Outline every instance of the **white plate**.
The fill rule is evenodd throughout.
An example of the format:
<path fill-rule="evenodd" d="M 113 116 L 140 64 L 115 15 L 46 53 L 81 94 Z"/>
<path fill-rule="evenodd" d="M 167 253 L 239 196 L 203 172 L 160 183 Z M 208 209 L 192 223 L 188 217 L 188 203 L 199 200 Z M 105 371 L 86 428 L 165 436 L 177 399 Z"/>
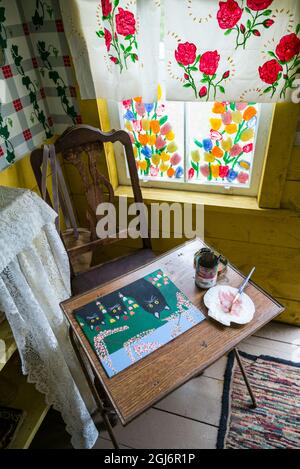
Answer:
<path fill-rule="evenodd" d="M 233 309 L 232 313 L 223 312 L 221 301 L 226 305 L 226 303 L 231 304 L 229 299 L 234 298 L 239 289 L 230 286 L 222 285 L 218 285 L 208 290 L 204 297 L 204 303 L 208 310 L 208 315 L 217 321 L 227 326 L 230 326 L 231 322 L 239 324 L 247 324 L 252 320 L 255 312 L 255 306 L 248 294 L 242 293 L 238 302 Z"/>

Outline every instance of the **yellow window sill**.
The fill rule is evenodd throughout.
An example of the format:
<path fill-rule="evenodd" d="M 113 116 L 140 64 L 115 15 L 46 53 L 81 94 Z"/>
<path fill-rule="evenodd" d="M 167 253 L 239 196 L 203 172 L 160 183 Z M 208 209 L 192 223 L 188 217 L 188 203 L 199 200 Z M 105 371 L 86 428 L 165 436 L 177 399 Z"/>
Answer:
<path fill-rule="evenodd" d="M 211 210 L 219 210 L 219 209 L 231 211 L 234 209 L 236 211 L 254 211 L 265 215 L 282 216 L 283 212 L 286 214 L 292 214 L 293 212 L 289 210 L 260 208 L 256 197 L 230 195 L 194 192 L 179 190 L 162 189 L 152 188 L 142 188 L 142 192 L 145 203 L 158 202 L 165 202 L 174 203 L 172 202 L 186 203 L 203 205 Z M 132 191 L 131 187 L 121 185 L 116 188 L 115 193 L 116 196 L 125 196 L 129 198 L 133 197 Z"/>

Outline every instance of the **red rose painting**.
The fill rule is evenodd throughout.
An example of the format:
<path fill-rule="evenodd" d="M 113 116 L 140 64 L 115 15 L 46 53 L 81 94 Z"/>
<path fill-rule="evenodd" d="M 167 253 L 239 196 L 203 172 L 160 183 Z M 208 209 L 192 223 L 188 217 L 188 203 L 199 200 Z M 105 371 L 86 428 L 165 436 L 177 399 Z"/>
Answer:
<path fill-rule="evenodd" d="M 294 58 L 300 51 L 300 40 L 295 33 L 292 33 L 281 38 L 280 42 L 279 43 L 276 48 L 276 54 L 279 60 L 283 62 L 288 62 Z"/>
<path fill-rule="evenodd" d="M 112 10 L 112 4 L 110 0 L 101 0 L 102 12 L 103 17 L 107 17 L 111 14 Z"/>
<path fill-rule="evenodd" d="M 199 90 L 199 97 L 202 98 L 206 96 L 207 94 L 207 88 L 208 87 L 204 86 Z"/>
<path fill-rule="evenodd" d="M 281 38 L 274 51 L 268 51 L 268 54 L 274 58 L 267 62 L 260 67 L 259 68 L 259 75 L 262 81 L 272 86 L 270 86 L 263 90 L 264 93 L 271 93 L 272 98 L 280 85 L 281 87 L 280 98 L 285 98 L 287 91 L 292 89 L 299 70 L 300 38 L 299 39 L 300 25 L 296 25 L 296 32 L 286 35 Z"/>
<path fill-rule="evenodd" d="M 116 25 L 117 33 L 123 36 L 134 35 L 136 31 L 136 23 L 134 15 L 129 11 L 122 8 L 118 8 L 118 13 L 115 18 L 116 20 Z"/>
<path fill-rule="evenodd" d="M 217 71 L 220 59 L 220 56 L 217 51 L 209 51 L 204 53 L 201 57 L 200 61 L 199 70 L 203 73 L 210 76 L 214 75 Z"/>
<path fill-rule="evenodd" d="M 268 84 L 272 84 L 276 82 L 278 78 L 279 73 L 283 70 L 282 66 L 278 63 L 276 59 L 272 59 L 264 64 L 263 66 L 259 67 L 259 73 L 260 77 L 264 82 Z"/>
<path fill-rule="evenodd" d="M 236 25 L 241 18 L 243 11 L 235 0 L 228 0 L 225 2 L 219 2 L 219 6 L 220 8 L 217 14 L 217 18 L 219 25 L 221 29 L 231 29 L 236 26 Z"/>
<path fill-rule="evenodd" d="M 175 52 L 175 57 L 177 62 L 185 66 L 191 65 L 195 62 L 196 58 L 196 47 L 193 43 L 185 42 L 187 43 L 179 44 L 176 51 Z"/>
<path fill-rule="evenodd" d="M 214 98 L 218 90 L 223 93 L 225 93 L 225 88 L 221 83 L 230 77 L 230 71 L 225 69 L 221 75 L 217 78 L 217 74 L 220 60 L 220 56 L 217 50 L 213 51 L 207 51 L 202 54 L 201 53 L 197 54 L 197 48 L 195 44 L 187 42 L 178 45 L 176 50 L 174 52 L 175 58 L 178 64 L 183 70 L 184 88 L 192 88 L 196 99 L 202 99 L 206 98 L 208 102 L 212 93 Z M 197 89 L 196 83 L 199 79 L 194 74 L 199 71 L 201 73 L 200 82 L 204 84 Z"/>
<path fill-rule="evenodd" d="M 243 1 L 228 0 L 219 2 L 219 9 L 217 13 L 217 20 L 220 28 L 225 30 L 225 36 L 231 36 L 233 31 L 235 32 L 236 50 L 240 47 L 246 48 L 247 42 L 255 37 L 260 38 L 264 29 L 268 29 L 274 25 L 274 19 L 266 18 L 272 14 L 272 10 L 267 9 L 273 2 L 273 0 L 247 0 L 247 7 Z"/>
<path fill-rule="evenodd" d="M 112 35 L 108 29 L 104 28 L 104 35 L 106 47 L 108 52 L 110 51 L 111 44 L 112 40 Z"/>
<path fill-rule="evenodd" d="M 136 20 L 134 14 L 128 9 L 120 8 L 122 7 L 116 8 L 119 4 L 118 0 L 111 1 L 107 0 L 101 0 L 102 18 L 104 29 L 96 32 L 97 36 L 103 40 L 104 39 L 109 56 L 110 61 L 120 68 L 120 73 L 122 73 L 123 69 L 128 69 L 128 60 L 134 63 L 138 60 L 137 50 L 138 46 L 136 36 Z"/>
<path fill-rule="evenodd" d="M 247 0 L 247 7 L 254 11 L 261 11 L 267 9 L 273 2 L 273 0 Z"/>

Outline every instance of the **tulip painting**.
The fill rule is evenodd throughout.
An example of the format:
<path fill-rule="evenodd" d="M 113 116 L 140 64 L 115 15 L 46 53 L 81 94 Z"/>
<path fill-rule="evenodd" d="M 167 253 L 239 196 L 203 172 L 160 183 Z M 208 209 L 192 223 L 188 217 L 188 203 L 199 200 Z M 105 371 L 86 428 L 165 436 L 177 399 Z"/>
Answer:
<path fill-rule="evenodd" d="M 105 41 L 105 45 L 107 50 L 110 61 L 120 68 L 120 74 L 123 70 L 128 68 L 128 61 L 135 63 L 138 59 L 137 51 L 138 47 L 136 36 L 136 20 L 134 14 L 126 6 L 126 9 L 119 7 L 119 0 L 101 0 L 102 18 L 103 29 L 96 32 L 97 36 Z"/>
<path fill-rule="evenodd" d="M 138 173 L 141 178 L 170 179 L 182 179 L 184 176 L 184 171 L 182 165 L 183 161 L 176 142 L 176 136 L 168 117 L 165 104 L 161 102 L 161 94 L 159 91 L 158 100 L 154 103 L 143 103 L 141 98 L 135 98 L 131 100 L 124 100 L 121 105 L 124 122 L 124 127 L 129 134 L 132 142 Z"/>
<path fill-rule="evenodd" d="M 257 105 L 254 103 L 238 103 L 216 102 L 212 104 L 211 115 L 208 115 L 208 128 L 210 128 L 209 136 L 205 135 L 200 137 L 194 138 L 191 148 L 189 160 L 188 178 L 189 182 L 210 184 L 211 185 L 226 185 L 244 187 L 248 187 L 251 179 L 251 174 L 253 158 L 255 133 L 257 124 Z"/>

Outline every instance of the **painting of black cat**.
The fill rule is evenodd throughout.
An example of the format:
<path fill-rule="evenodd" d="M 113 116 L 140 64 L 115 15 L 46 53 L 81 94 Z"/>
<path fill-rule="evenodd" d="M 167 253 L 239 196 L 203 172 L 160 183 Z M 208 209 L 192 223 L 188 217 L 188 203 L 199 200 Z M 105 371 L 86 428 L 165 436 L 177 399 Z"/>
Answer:
<path fill-rule="evenodd" d="M 131 284 L 120 289 L 120 291 L 114 294 L 118 297 L 120 292 L 125 298 L 129 297 L 134 298 L 139 305 L 146 311 L 154 316 L 159 319 L 161 312 L 166 309 L 170 309 L 164 297 L 158 288 L 145 279 L 143 278 Z M 110 298 L 113 295 L 109 295 Z"/>
<path fill-rule="evenodd" d="M 145 279 L 141 279 L 133 283 L 124 287 L 117 291 L 103 297 L 96 304 L 95 311 L 91 313 L 89 307 L 89 312 L 81 310 L 79 316 L 84 320 L 85 320 L 91 329 L 98 329 L 100 326 L 105 324 L 105 316 L 107 315 L 112 319 L 118 320 L 123 316 L 129 314 L 126 308 L 126 302 L 127 298 L 131 298 L 148 313 L 153 315 L 155 318 L 160 319 L 161 313 L 165 310 L 169 310 L 170 308 L 165 299 L 158 288 Z"/>

